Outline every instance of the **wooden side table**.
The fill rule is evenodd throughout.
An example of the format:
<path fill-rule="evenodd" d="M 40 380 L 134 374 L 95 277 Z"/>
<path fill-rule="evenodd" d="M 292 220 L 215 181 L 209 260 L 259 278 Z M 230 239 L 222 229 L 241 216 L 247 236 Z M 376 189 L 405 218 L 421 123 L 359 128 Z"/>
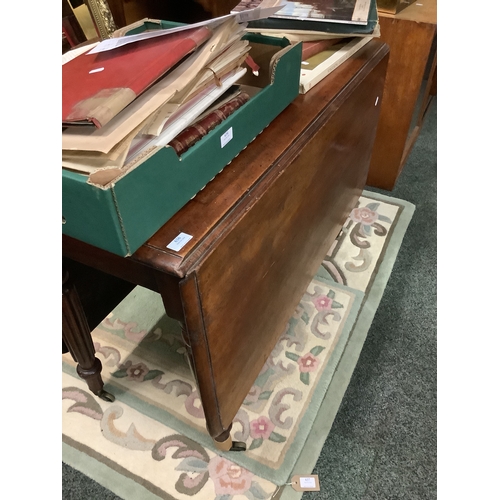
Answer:
<path fill-rule="evenodd" d="M 232 442 L 230 434 L 233 419 L 322 261 L 364 188 L 374 139 L 388 58 L 388 45 L 373 39 L 357 55 L 306 94 L 298 97 L 236 158 L 131 257 L 120 257 L 63 235 L 63 257 L 131 283 L 143 286 L 161 294 L 167 315 L 180 322 L 201 398 L 208 431 L 219 450 L 243 449 Z M 93 360 L 89 329 L 81 310 L 86 308 L 73 294 L 81 286 L 75 282 L 63 304 L 63 338 L 79 365 L 85 364 L 82 376 L 87 376 L 93 392 L 109 397 L 95 377 L 99 367 Z M 193 237 L 176 251 L 166 248 L 181 232 Z"/>
<path fill-rule="evenodd" d="M 419 0 L 395 15 L 379 12 L 379 18 L 381 34 L 380 39 L 389 45 L 390 53 L 379 124 L 367 181 L 368 185 L 388 190 L 392 190 L 418 135 L 433 89 L 432 84 L 435 80 L 436 60 L 437 54 L 434 43 L 437 32 L 437 13 L 436 0 Z M 426 86 L 424 80 L 430 64 L 429 78 Z"/>

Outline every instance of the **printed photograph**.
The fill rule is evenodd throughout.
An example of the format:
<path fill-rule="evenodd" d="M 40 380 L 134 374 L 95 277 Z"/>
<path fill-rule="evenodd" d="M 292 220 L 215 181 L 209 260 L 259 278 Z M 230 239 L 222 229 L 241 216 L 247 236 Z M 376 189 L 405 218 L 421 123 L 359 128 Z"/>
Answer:
<path fill-rule="evenodd" d="M 366 15 L 369 7 L 369 2 L 362 0 L 313 0 L 304 2 L 290 1 L 285 1 L 282 9 L 272 16 L 277 18 L 296 19 L 302 19 L 337 22 L 347 22 L 351 23 L 359 17 L 358 13 L 354 16 L 357 3 L 366 5 Z"/>

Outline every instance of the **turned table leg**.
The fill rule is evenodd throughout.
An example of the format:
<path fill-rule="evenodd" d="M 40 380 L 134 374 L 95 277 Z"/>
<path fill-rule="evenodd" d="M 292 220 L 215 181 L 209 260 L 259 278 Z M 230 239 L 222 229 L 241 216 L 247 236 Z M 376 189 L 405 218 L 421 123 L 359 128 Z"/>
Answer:
<path fill-rule="evenodd" d="M 80 299 L 67 271 L 63 271 L 62 290 L 62 335 L 63 341 L 77 364 L 77 372 L 79 376 L 87 382 L 89 388 L 94 394 L 107 401 L 114 401 L 114 396 L 103 389 L 103 383 L 101 375 L 102 365 L 99 359 L 96 357 L 90 330 Z"/>

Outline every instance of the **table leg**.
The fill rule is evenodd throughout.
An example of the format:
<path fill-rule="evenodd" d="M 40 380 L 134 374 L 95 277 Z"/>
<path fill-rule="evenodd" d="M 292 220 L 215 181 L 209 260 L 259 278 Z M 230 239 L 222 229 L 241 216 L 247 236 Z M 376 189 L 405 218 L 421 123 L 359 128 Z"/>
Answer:
<path fill-rule="evenodd" d="M 211 436 L 214 444 L 217 449 L 223 451 L 246 451 L 246 444 L 243 442 L 233 441 L 231 437 L 231 432 L 232 424 L 228 429 L 218 436 Z M 192 349 L 188 339 L 187 327 L 184 321 L 179 321 L 181 328 L 181 334 L 188 356 L 188 360 L 192 373 L 196 380 L 195 366 L 194 362 Z"/>
<path fill-rule="evenodd" d="M 114 396 L 103 389 L 103 381 L 101 375 L 102 365 L 99 359 L 96 357 L 90 330 L 80 299 L 67 271 L 63 271 L 62 290 L 62 335 L 63 341 L 74 359 L 77 363 L 77 372 L 79 376 L 87 382 L 89 388 L 94 394 L 107 401 L 114 401 Z"/>
<path fill-rule="evenodd" d="M 246 443 L 238 441 L 232 441 L 231 435 L 232 423 L 228 430 L 227 430 L 219 436 L 215 437 L 211 437 L 215 446 L 218 450 L 225 451 L 246 451 Z"/>
<path fill-rule="evenodd" d="M 188 340 L 187 330 L 186 325 L 184 321 L 178 321 L 181 329 L 181 335 L 184 346 L 186 348 L 188 364 L 189 364 L 191 372 L 196 381 L 196 372 L 195 374 L 193 355 L 192 348 Z"/>
<path fill-rule="evenodd" d="M 188 330 L 185 312 L 185 304 L 182 303 L 179 293 L 179 279 L 175 278 L 163 273 L 158 273 L 156 277 L 157 289 L 161 296 L 167 315 L 179 322 L 183 342 L 186 349 L 189 365 L 201 397 L 201 391 L 199 381 L 199 374 L 200 366 L 206 363 L 206 359 L 196 359 L 193 347 L 193 340 Z M 213 441 L 216 448 L 222 451 L 246 451 L 246 443 L 231 440 L 231 426 L 220 434 L 221 426 L 217 426 L 217 431 L 210 431 L 207 424 L 207 430 Z M 212 417 L 212 421 L 218 418 L 216 405 L 209 406 L 206 401 L 201 398 L 201 403 L 208 422 L 210 414 Z M 197 344 L 196 339 L 194 347 L 196 350 Z M 198 352 L 200 351 L 199 342 L 198 343 Z"/>

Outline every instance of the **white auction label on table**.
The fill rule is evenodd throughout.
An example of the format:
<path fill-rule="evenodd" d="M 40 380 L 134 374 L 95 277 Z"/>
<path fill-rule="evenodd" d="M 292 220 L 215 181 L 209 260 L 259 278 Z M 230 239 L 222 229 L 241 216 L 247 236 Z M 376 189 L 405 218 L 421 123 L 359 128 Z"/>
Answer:
<path fill-rule="evenodd" d="M 177 237 L 168 244 L 166 248 L 170 249 L 174 251 L 178 251 L 182 249 L 185 245 L 187 242 L 191 240 L 193 236 L 185 233 L 181 232 Z"/>

